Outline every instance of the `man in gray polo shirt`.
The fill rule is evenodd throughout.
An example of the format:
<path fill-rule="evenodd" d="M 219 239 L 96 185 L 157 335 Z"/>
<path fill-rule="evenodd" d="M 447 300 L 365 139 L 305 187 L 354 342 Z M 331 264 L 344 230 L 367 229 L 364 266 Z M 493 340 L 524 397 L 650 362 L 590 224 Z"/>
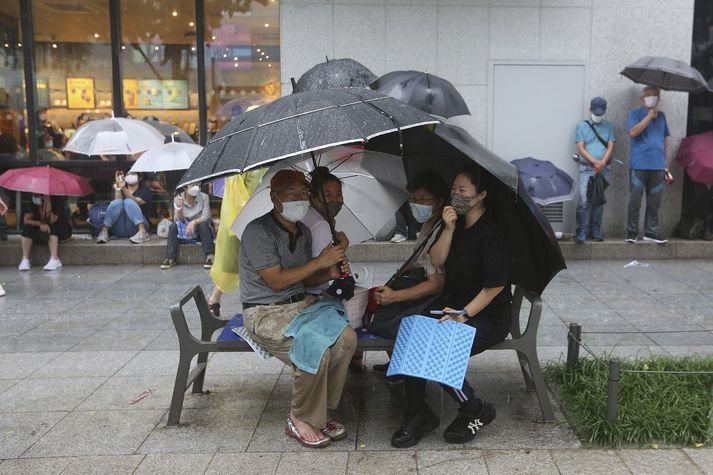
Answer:
<path fill-rule="evenodd" d="M 275 174 L 271 181 L 271 197 L 274 207 L 270 212 L 254 220 L 247 225 L 242 235 L 239 259 L 241 282 L 240 288 L 245 328 L 256 342 L 292 368 L 294 378 L 291 410 L 287 420 L 286 433 L 308 447 L 324 447 L 332 440 L 337 440 L 347 436 L 343 425 L 327 418 L 327 410 L 336 410 L 340 400 L 350 361 L 356 346 L 356 335 L 350 326 L 346 326 L 336 341 L 324 354 L 316 375 L 303 371 L 293 364 L 288 354 L 293 340 L 283 336 L 284 330 L 296 315 L 316 300 L 305 294 L 305 287 L 312 287 L 339 276 L 342 271 L 348 271 L 343 248 L 329 245 L 319 256 L 312 258 L 310 230 L 300 222 L 309 207 L 309 184 L 303 173 L 285 169 Z"/>

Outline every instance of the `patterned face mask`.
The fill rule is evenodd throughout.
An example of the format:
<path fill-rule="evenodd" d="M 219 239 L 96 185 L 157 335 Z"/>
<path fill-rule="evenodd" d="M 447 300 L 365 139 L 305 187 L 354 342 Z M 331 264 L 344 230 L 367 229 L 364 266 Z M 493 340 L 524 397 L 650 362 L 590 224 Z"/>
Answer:
<path fill-rule="evenodd" d="M 451 205 L 455 210 L 458 215 L 465 215 L 469 211 L 475 206 L 472 202 L 474 198 L 464 196 L 464 195 L 453 193 L 450 196 Z"/>

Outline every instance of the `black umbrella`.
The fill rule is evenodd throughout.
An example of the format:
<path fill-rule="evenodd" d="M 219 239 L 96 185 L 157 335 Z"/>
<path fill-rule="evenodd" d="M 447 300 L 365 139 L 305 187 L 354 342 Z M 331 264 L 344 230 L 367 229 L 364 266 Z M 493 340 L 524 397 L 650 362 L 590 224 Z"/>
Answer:
<path fill-rule="evenodd" d="M 425 124 L 438 123 L 433 117 L 389 96 L 363 88 L 346 88 L 302 92 L 286 96 L 243 114 L 223 127 L 205 147 L 184 175 L 177 187 L 182 187 L 188 184 L 243 172 L 253 168 L 264 166 L 281 159 L 349 143 L 364 143 L 375 137 L 393 132 L 399 137 L 403 130 Z"/>
<path fill-rule="evenodd" d="M 370 88 L 387 94 L 423 111 L 446 118 L 459 115 L 469 115 L 470 112 L 464 100 L 452 83 L 445 79 L 428 73 L 416 71 L 393 71 L 382 76 L 370 84 Z"/>
<path fill-rule="evenodd" d="M 376 75 L 363 65 L 355 60 L 347 58 L 331 60 L 327 58 L 326 62 L 315 65 L 302 75 L 297 82 L 293 92 L 302 92 L 312 90 L 316 90 L 351 87 L 362 87 L 366 88 L 370 83 L 376 79 Z"/>
<path fill-rule="evenodd" d="M 494 154 L 479 143 L 464 130 L 456 126 L 445 124 L 439 124 L 432 128 L 405 131 L 403 135 L 403 155 L 407 178 L 412 179 L 420 173 L 431 171 L 439 174 L 447 183 L 451 183 L 460 169 L 475 162 L 495 177 L 497 185 L 491 209 L 508 239 L 511 259 L 511 283 L 520 285 L 526 289 L 540 294 L 556 274 L 566 267 L 560 248 L 549 223 L 520 182 L 516 167 Z M 398 154 L 399 145 L 388 135 L 368 143 L 366 148 Z"/>
<path fill-rule="evenodd" d="M 619 73 L 637 83 L 657 87 L 664 90 L 688 92 L 692 93 L 705 91 L 708 87 L 704 78 L 698 70 L 685 62 L 665 57 L 646 56 L 638 59 Z"/>

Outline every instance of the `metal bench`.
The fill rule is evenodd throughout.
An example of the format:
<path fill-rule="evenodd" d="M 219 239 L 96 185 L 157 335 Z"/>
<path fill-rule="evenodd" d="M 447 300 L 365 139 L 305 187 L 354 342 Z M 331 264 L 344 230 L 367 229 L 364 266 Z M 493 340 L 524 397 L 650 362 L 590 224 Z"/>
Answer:
<path fill-rule="evenodd" d="M 206 298 L 200 286 L 196 286 L 185 293 L 176 304 L 171 306 L 170 311 L 179 341 L 180 355 L 172 399 L 167 422 L 167 426 L 175 426 L 179 424 L 186 390 L 192 385 L 192 394 L 202 394 L 209 354 L 213 352 L 252 352 L 252 348 L 243 340 L 228 341 L 212 340 L 213 334 L 227 325 L 230 320 L 219 319 L 213 316 L 209 310 Z M 517 287 L 513 299 L 513 314 L 510 338 L 494 346 L 490 350 L 503 350 L 507 349 L 516 351 L 528 391 L 536 391 L 544 422 L 554 421 L 554 415 L 537 354 L 536 341 L 542 308 L 540 296 Z M 393 348 L 394 341 L 375 337 L 362 330 L 357 346 L 357 350 L 372 351 L 385 351 Z M 194 336 L 188 326 L 183 307 L 192 299 L 195 303 L 200 317 L 201 327 L 200 339 Z M 531 303 L 527 325 L 523 333 L 520 327 L 520 309 L 524 297 Z M 197 364 L 191 369 L 191 362 L 197 354 Z"/>

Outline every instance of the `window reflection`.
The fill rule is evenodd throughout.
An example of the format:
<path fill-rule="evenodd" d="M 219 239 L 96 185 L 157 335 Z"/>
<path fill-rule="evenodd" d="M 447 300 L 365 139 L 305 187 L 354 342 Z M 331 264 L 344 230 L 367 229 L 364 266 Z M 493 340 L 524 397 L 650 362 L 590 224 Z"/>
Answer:
<path fill-rule="evenodd" d="M 19 14 L 19 4 L 12 2 L 0 2 L 0 158 L 24 158 L 27 145 L 25 129 L 24 107 L 24 88 L 23 53 L 22 47 Z"/>
<path fill-rule="evenodd" d="M 197 141 L 199 130 L 198 119 L 197 60 L 196 55 L 195 0 L 121 0 L 122 48 L 121 52 L 124 107 L 133 118 L 149 120 L 162 126 L 164 131 L 172 126 L 180 128 L 185 134 L 174 134 L 175 140 L 184 141 L 188 135 L 192 141 Z"/>
<path fill-rule="evenodd" d="M 37 110 L 32 119 L 37 123 L 38 160 L 61 160 L 66 157 L 61 153 L 61 148 L 82 122 L 94 118 L 111 116 L 112 72 L 108 0 L 64 0 L 60 2 L 32 2 L 32 13 L 34 36 L 35 68 L 37 91 Z"/>
<path fill-rule="evenodd" d="M 229 0 L 205 0 L 206 39 L 206 80 L 208 95 L 208 131 L 209 137 L 213 134 L 229 120 L 252 108 L 278 98 L 280 93 L 279 5 L 277 1 L 259 0 L 236 2 Z"/>

